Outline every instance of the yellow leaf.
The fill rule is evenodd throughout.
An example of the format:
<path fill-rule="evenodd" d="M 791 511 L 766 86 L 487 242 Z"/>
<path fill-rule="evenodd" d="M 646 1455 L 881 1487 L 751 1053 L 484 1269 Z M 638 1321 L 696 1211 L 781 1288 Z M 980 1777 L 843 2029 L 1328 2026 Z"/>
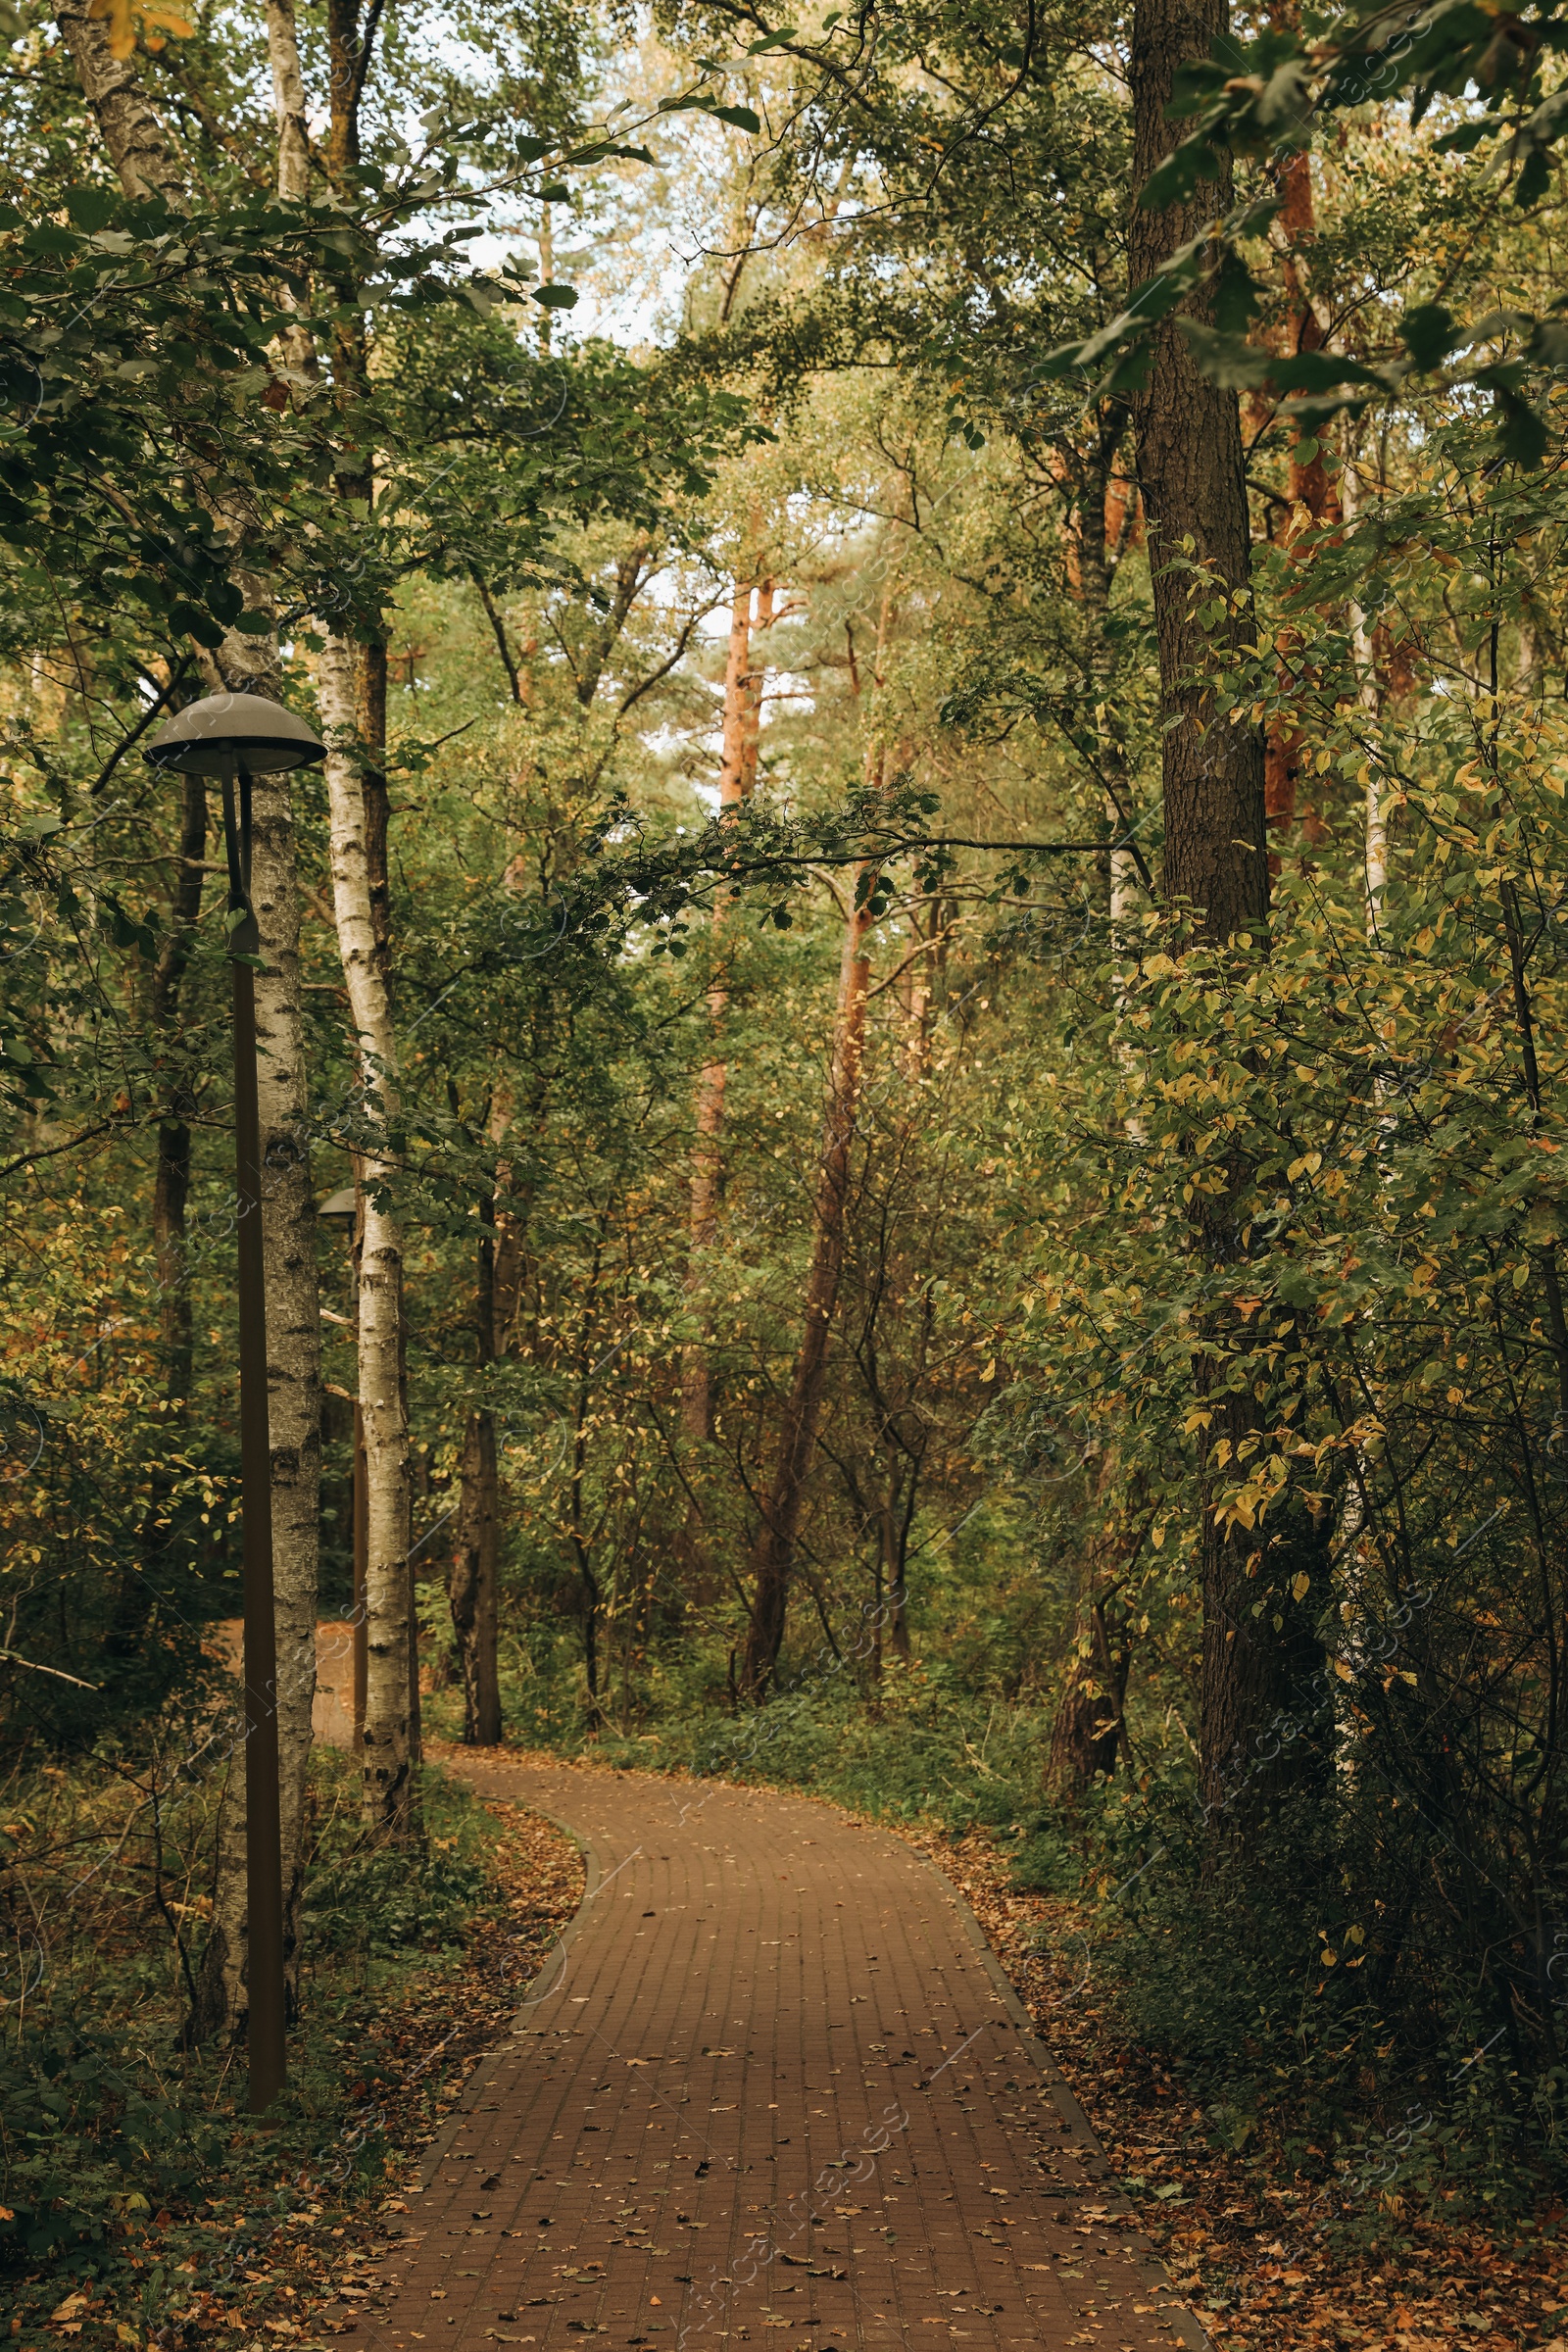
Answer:
<path fill-rule="evenodd" d="M 1354 1679 L 1352 1671 L 1343 1660 L 1336 1658 L 1333 1662 L 1335 1671 L 1344 1682 L 1350 1683 Z"/>
<path fill-rule="evenodd" d="M 1292 1597 L 1298 1603 L 1304 1598 L 1310 1588 L 1310 1578 L 1305 1572 L 1298 1572 L 1292 1583 Z"/>
<path fill-rule="evenodd" d="M 129 59 L 135 47 L 139 21 L 141 29 L 158 24 L 178 37 L 189 37 L 193 28 L 187 20 L 159 5 L 147 5 L 145 0 L 91 0 L 89 14 L 92 19 L 107 22 L 109 28 L 109 45 L 112 55 L 119 60 Z M 162 43 L 155 41 L 149 44 L 157 48 Z"/>

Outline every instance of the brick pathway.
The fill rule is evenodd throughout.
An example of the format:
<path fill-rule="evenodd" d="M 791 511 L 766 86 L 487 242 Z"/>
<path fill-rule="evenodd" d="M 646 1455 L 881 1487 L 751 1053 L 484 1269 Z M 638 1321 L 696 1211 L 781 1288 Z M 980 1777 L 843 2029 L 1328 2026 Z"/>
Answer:
<path fill-rule="evenodd" d="M 517 2344 L 558 2352 L 592 2337 L 652 2352 L 732 2352 L 737 2343 L 825 2352 L 948 2345 L 1138 2352 L 1205 2343 L 1138 2238 L 1071 2094 L 1052 2075 L 967 1911 L 946 1880 L 898 1838 L 850 1826 L 830 1809 L 785 1795 L 475 1758 L 464 1768 L 478 1792 L 531 1804 L 567 1825 L 589 1849 L 585 1905 L 504 2042 L 476 2071 L 410 2207 L 410 2231 L 354 2329 L 382 2352 Z"/>

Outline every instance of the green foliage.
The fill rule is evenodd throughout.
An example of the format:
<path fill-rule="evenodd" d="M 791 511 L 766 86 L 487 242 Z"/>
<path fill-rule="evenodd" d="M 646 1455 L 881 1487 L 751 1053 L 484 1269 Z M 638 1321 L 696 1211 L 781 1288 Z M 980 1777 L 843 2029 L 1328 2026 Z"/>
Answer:
<path fill-rule="evenodd" d="M 110 2278 L 159 2319 L 175 2295 L 176 2267 L 193 2259 L 203 2274 L 221 2261 L 210 2218 L 223 2208 L 286 2211 L 301 2178 L 333 2179 L 348 2208 L 383 2188 L 390 2119 L 365 2105 L 380 2078 L 403 1997 L 444 1967 L 492 1913 L 495 1825 L 462 1786 L 433 1771 L 420 1775 L 422 1840 L 397 1849 L 364 1847 L 351 1763 L 328 1752 L 315 1759 L 305 1918 L 308 1948 L 305 2014 L 292 2038 L 290 2085 L 262 2135 L 236 2115 L 233 2054 L 176 2047 L 186 1988 L 174 1940 L 162 1926 L 151 1946 L 136 1937 L 137 1917 L 152 1907 L 136 1886 L 146 1815 L 109 1827 L 119 1787 L 95 1761 L 10 1788 L 3 1889 L 18 1929 L 26 1909 L 46 1919 L 100 1833 L 114 1842 L 76 1900 L 76 1925 L 93 1931 L 85 1945 L 17 1936 L 14 1949 L 26 1968 L 26 1999 L 8 1997 L 0 2053 L 0 2276 L 44 2267 L 49 2278 Z M 166 1802 L 160 1866 L 178 1885 L 181 1848 L 208 1829 L 177 1796 Z M 75 1836 L 51 1843 L 70 1817 Z M 145 2249 L 159 2212 L 151 2263 Z"/>
<path fill-rule="evenodd" d="M 489 1414 L 500 1466 L 503 1694 L 513 1736 L 818 1790 L 895 1819 L 997 1831 L 1022 1884 L 1103 1904 L 1099 1927 L 1140 2030 L 1187 2065 L 1233 2143 L 1275 2104 L 1350 2171 L 1367 2100 L 1421 2101 L 1431 2192 L 1557 2164 L 1567 1787 L 1563 1784 L 1565 1323 L 1562 1315 L 1568 615 L 1562 594 L 1561 24 L 1458 8 L 1227 41 L 1181 76 L 1190 132 L 1144 206 L 1196 198 L 1233 171 L 1235 202 L 1129 293 L 1125 24 L 1046 8 L 1024 35 L 946 1 L 767 33 L 671 1 L 634 64 L 614 15 L 399 12 L 371 65 L 358 161 L 309 159 L 310 202 L 272 197 L 257 23 L 220 9 L 169 53 L 139 50 L 191 190 L 188 211 L 109 188 L 67 52 L 21 45 L 4 139 L 0 379 L 5 1756 L 35 1789 L 46 1771 L 111 1774 L 157 1844 L 147 1904 L 100 1924 L 93 1970 L 63 1973 L 17 2050 L 18 2167 L 63 2123 L 88 2244 L 109 2244 L 126 2119 L 175 2168 L 216 2109 L 198 2066 L 110 2080 L 110 2049 L 142 1980 L 197 1934 L 212 1790 L 176 1759 L 213 1743 L 209 1626 L 237 1586 L 226 1007 L 211 809 L 190 852 L 173 782 L 139 754 L 156 710 L 211 682 L 201 665 L 225 627 L 269 647 L 303 710 L 329 627 L 383 648 L 416 1564 L 434 1714 L 453 1708 L 441 1581 L 475 1416 Z M 1187 679 L 1160 677 L 1130 398 L 1172 352 L 1191 356 L 1244 404 L 1255 563 L 1250 591 L 1216 581 L 1200 544 L 1155 546 L 1213 654 Z M 1279 866 L 1267 925 L 1221 947 L 1160 898 L 1163 745 L 1183 694 L 1209 729 L 1266 738 Z M 307 1919 L 332 1982 L 420 1963 L 484 1901 L 484 1851 L 469 1828 L 417 1866 L 364 1846 L 349 1780 L 319 1838 Z M 310 1128 L 322 1192 L 373 1137 L 332 933 L 323 785 L 295 785 Z M 753 1573 L 830 1214 L 843 1204 L 779 1688 L 765 1708 L 740 1704 Z M 1267 1729 L 1205 1760 L 1206 1822 L 1188 1763 L 1219 1637 L 1204 1528 L 1228 1527 L 1268 1679 Z M 326 1592 L 341 1598 L 349 1565 L 348 1401 L 357 1393 L 346 1265 L 323 1245 Z M 64 2185 L 18 2171 L 36 2226 L 77 2228 Z M 328 91 L 321 24 L 302 20 L 308 82 Z M 865 988 L 864 1036 L 846 1049 L 845 1005 Z"/>

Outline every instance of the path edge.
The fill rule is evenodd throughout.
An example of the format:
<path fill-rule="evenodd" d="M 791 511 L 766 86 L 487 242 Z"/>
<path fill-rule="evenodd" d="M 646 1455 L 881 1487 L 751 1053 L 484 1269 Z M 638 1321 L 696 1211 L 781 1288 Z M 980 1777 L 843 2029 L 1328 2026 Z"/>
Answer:
<path fill-rule="evenodd" d="M 953 1901 L 964 1929 L 1022 2043 L 1044 2081 L 1085 2170 L 1125 2195 L 1086 2113 L 1057 2065 L 964 1894 L 934 1855 L 909 1840 L 901 1840 L 938 1880 Z M 1212 2341 L 1196 2315 L 1186 2305 L 1173 2301 L 1160 2305 L 1161 2317 L 1192 2352 L 1214 2352 Z M 1138 2231 L 1149 2256 L 1147 2282 L 1151 2292 L 1174 2294 L 1174 2282 L 1146 2234 Z"/>
<path fill-rule="evenodd" d="M 473 2097 L 488 2085 L 499 2058 L 516 2053 L 518 2036 L 525 2031 L 522 2021 L 533 2004 L 550 1990 L 548 1982 L 568 1952 L 605 1879 L 594 1847 L 567 1823 L 534 1803 L 523 1807 L 558 1830 L 577 1849 L 584 1865 L 584 1888 L 580 1903 L 550 1945 L 540 1969 L 525 1986 L 512 2018 L 497 2041 L 479 2056 L 464 2083 L 450 2118 L 422 2152 L 416 2181 L 417 2190 L 427 2190 L 433 2183 L 435 2173 L 474 2112 Z"/>

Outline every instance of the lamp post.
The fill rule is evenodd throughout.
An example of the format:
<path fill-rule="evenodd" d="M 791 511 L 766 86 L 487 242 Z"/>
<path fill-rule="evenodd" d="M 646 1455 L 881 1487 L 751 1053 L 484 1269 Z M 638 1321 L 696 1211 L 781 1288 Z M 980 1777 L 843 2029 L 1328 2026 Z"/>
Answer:
<path fill-rule="evenodd" d="M 265 696 L 223 693 L 190 704 L 153 737 L 146 756 L 158 767 L 220 780 L 228 881 L 228 917 L 233 1002 L 241 1450 L 244 1551 L 244 1635 L 248 2047 L 250 2111 L 264 2113 L 284 2083 L 286 2069 L 277 1691 L 260 1129 L 253 960 L 259 952 L 259 932 L 251 901 L 251 778 L 316 762 L 326 749 L 302 719 Z"/>

